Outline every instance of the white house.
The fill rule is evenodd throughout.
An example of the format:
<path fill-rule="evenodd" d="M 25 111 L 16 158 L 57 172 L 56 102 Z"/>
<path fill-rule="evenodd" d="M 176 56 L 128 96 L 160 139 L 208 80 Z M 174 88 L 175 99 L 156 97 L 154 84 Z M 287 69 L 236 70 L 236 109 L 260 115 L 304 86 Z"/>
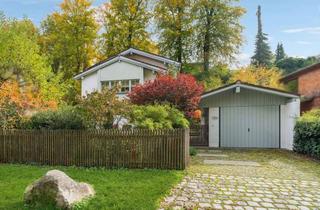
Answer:
<path fill-rule="evenodd" d="M 246 148 L 280 148 L 292 150 L 295 121 L 300 114 L 300 100 L 298 95 L 280 90 L 244 83 L 239 81 L 232 84 L 207 92 L 202 95 L 200 105 L 205 111 L 203 122 L 208 125 L 209 133 L 206 146 L 212 147 L 237 148 L 241 147 Z"/>
<path fill-rule="evenodd" d="M 102 61 L 86 69 L 74 77 L 74 79 L 81 80 L 81 92 L 83 96 L 96 90 L 100 91 L 103 86 L 111 88 L 117 84 L 120 84 L 121 90 L 118 95 L 123 96 L 129 92 L 137 84 L 142 84 L 146 81 L 154 79 L 157 74 L 166 74 L 169 68 L 179 69 L 181 64 L 180 63 L 165 57 L 136 49 L 132 48 L 122 52 L 117 55 Z"/>

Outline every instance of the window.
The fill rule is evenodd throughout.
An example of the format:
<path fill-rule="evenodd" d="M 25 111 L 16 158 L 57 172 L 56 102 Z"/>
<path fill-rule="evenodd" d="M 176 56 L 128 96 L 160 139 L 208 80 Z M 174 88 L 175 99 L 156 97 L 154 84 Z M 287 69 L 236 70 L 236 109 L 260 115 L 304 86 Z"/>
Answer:
<path fill-rule="evenodd" d="M 119 93 L 122 94 L 127 93 L 132 90 L 132 88 L 138 84 L 139 84 L 139 79 L 134 79 L 130 80 L 121 80 L 103 81 L 101 83 L 102 87 L 114 88 L 114 87 L 118 85 L 120 86 L 120 90 Z"/>

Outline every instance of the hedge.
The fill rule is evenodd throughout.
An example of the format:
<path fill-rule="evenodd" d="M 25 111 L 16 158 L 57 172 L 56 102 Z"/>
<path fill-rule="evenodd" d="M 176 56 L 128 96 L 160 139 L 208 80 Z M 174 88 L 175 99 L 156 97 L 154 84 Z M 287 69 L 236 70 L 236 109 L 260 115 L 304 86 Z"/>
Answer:
<path fill-rule="evenodd" d="M 29 120 L 25 122 L 23 127 L 26 129 L 49 129 L 53 130 L 62 129 L 69 129 L 74 130 L 85 129 L 85 121 L 81 112 L 77 107 L 67 106 L 63 106 L 65 107 L 61 107 L 57 110 L 51 110 L 39 112 L 33 115 Z"/>
<path fill-rule="evenodd" d="M 312 157 L 320 159 L 320 109 L 312 111 L 311 111 L 305 114 L 301 117 L 298 120 L 295 127 L 294 146 L 294 151 L 311 156 Z"/>

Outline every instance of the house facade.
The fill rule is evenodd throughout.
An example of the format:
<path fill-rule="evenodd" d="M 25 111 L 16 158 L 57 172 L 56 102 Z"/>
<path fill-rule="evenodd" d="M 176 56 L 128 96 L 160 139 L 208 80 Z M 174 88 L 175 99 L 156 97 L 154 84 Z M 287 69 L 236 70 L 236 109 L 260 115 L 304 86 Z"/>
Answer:
<path fill-rule="evenodd" d="M 203 122 L 208 124 L 208 130 L 207 145 L 211 148 L 280 148 L 292 150 L 293 145 L 294 127 L 296 119 L 300 116 L 300 100 L 298 95 L 275 89 L 258 86 L 238 81 L 238 82 L 207 92 L 202 95 L 200 105 L 205 114 Z"/>
<path fill-rule="evenodd" d="M 301 112 L 304 112 L 310 110 L 314 108 L 320 108 L 320 63 L 319 63 L 312 65 L 289 74 L 282 78 L 281 81 L 282 82 L 287 85 L 289 89 L 301 95 Z"/>
<path fill-rule="evenodd" d="M 98 91 L 105 87 L 111 88 L 119 84 L 121 89 L 118 95 L 123 98 L 137 84 L 142 84 L 146 81 L 155 79 L 158 74 L 167 74 L 170 69 L 179 69 L 181 64 L 180 63 L 165 57 L 136 49 L 132 48 L 122 52 L 117 55 L 100 62 L 86 69 L 73 78 L 77 80 L 81 80 L 81 93 L 83 97 L 94 91 Z"/>

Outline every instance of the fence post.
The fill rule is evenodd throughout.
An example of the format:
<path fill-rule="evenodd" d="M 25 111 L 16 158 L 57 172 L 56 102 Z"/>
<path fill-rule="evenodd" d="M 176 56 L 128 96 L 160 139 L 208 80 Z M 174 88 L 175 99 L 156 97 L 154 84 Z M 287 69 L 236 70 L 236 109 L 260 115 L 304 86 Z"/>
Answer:
<path fill-rule="evenodd" d="M 190 158 L 189 150 L 190 142 L 190 128 L 186 128 L 185 130 L 184 128 L 184 137 L 183 141 L 184 145 L 183 144 L 184 150 L 184 154 L 183 152 L 184 156 L 183 159 L 184 159 L 183 163 L 183 168 L 181 169 L 185 169 L 188 166 Z"/>

